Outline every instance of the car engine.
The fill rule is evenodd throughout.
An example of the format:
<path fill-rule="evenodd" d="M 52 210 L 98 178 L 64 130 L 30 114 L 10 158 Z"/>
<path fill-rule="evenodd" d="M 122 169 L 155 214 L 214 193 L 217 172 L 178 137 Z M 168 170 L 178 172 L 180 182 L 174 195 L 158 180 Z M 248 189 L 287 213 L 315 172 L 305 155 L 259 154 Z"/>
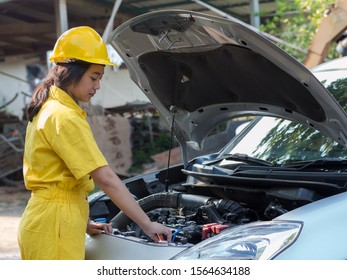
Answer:
<path fill-rule="evenodd" d="M 166 170 L 157 171 L 153 173 L 123 181 L 137 200 L 141 207 L 149 216 L 151 220 L 165 225 L 172 228 L 173 236 L 171 241 L 178 244 L 196 244 L 228 228 L 256 221 L 263 221 L 270 220 L 296 208 L 331 195 L 345 191 L 345 186 L 335 182 L 328 182 L 327 175 L 314 174 L 315 178 L 308 178 L 306 182 L 297 174 L 290 180 L 272 173 L 272 177 L 262 176 L 263 172 L 253 171 L 253 176 L 230 176 L 219 169 L 211 172 L 197 168 L 185 169 L 181 166 L 171 167 L 169 177 Z M 90 200 L 91 212 L 91 219 L 103 218 L 113 226 L 114 234 L 118 234 L 140 238 L 144 240 L 148 238 L 135 223 L 130 220 L 126 215 L 115 206 L 105 194 L 100 193 L 98 197 Z"/>
<path fill-rule="evenodd" d="M 257 220 L 257 215 L 251 210 L 242 207 L 239 203 L 226 199 L 218 199 L 201 195 L 185 194 L 174 192 L 151 195 L 139 200 L 139 204 L 148 214 L 151 220 L 165 225 L 173 229 L 173 234 L 172 242 L 183 244 L 191 243 L 195 244 L 207 238 L 219 233 L 223 230 L 229 227 Z M 113 227 L 123 234 L 133 234 L 134 236 L 146 238 L 141 232 L 138 226 L 132 222 L 127 216 L 121 212 L 110 221 Z"/>

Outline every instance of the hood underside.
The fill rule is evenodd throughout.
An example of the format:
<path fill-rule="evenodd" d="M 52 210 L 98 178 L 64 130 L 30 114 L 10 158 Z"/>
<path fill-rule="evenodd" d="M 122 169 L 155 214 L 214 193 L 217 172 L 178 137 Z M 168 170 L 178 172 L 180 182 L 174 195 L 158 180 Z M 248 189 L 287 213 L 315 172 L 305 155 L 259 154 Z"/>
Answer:
<path fill-rule="evenodd" d="M 307 68 L 276 46 L 253 29 L 238 21 L 233 21 L 189 11 L 159 11 L 139 16 L 118 27 L 110 36 L 109 42 L 119 54 L 128 68 L 130 76 L 146 95 L 171 126 L 174 118 L 174 133 L 183 147 L 188 143 L 196 149 L 201 148 L 205 137 L 217 124 L 232 117 L 251 115 L 279 116 L 309 125 L 323 132 L 342 144 L 346 145 L 347 118 L 343 110 L 331 95 Z"/>
<path fill-rule="evenodd" d="M 324 110 L 307 89 L 298 81 L 265 58 L 247 48 L 229 44 L 224 44 L 215 49 L 199 52 L 180 53 L 163 51 L 146 53 L 139 57 L 138 61 L 149 82 L 151 89 L 157 93 L 157 97 L 167 110 L 172 106 L 190 113 L 206 107 L 221 104 L 248 104 L 252 103 L 269 105 L 283 108 L 289 112 L 296 112 L 318 122 L 324 121 L 326 118 Z M 265 105 L 261 110 L 266 111 Z"/>

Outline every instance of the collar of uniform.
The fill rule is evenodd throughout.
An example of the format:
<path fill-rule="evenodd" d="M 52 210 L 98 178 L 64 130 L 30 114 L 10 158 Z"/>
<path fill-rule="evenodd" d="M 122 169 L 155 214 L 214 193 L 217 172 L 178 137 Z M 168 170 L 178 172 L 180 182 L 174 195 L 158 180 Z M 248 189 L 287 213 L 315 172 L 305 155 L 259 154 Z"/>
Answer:
<path fill-rule="evenodd" d="M 86 113 L 71 97 L 71 96 L 61 89 L 60 88 L 53 85 L 50 87 L 50 91 L 49 96 L 52 98 L 57 100 L 61 103 L 75 110 L 85 118 L 86 118 Z"/>

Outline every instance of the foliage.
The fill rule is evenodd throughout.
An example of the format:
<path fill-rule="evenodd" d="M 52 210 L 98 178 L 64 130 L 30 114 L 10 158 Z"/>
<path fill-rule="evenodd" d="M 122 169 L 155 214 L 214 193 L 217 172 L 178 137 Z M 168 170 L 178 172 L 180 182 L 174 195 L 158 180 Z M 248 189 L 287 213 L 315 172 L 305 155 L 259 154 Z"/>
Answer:
<path fill-rule="evenodd" d="M 150 156 L 159 153 L 168 149 L 169 147 L 170 138 L 168 134 L 164 132 L 153 138 L 153 143 L 146 141 L 141 148 L 142 149 L 136 149 L 134 152 L 133 158 L 135 162 L 149 163 L 151 160 Z"/>
<path fill-rule="evenodd" d="M 260 26 L 260 30 L 276 37 L 306 52 L 307 52 L 319 24 L 324 16 L 325 10 L 335 1 L 329 0 L 276 0 L 277 8 L 273 17 L 269 18 Z M 307 53 L 303 53 L 287 45 L 276 43 L 280 47 L 303 63 Z M 327 58 L 330 59 L 338 57 L 338 54 L 335 49 L 336 45 L 334 42 L 329 49 Z M 266 17 L 266 13 L 261 16 Z"/>
<path fill-rule="evenodd" d="M 148 137 L 144 137 L 145 140 L 138 144 L 133 148 L 133 159 L 132 157 L 133 162 L 132 166 L 129 171 L 129 173 L 142 173 L 143 164 L 149 163 L 153 162 L 151 156 L 166 151 L 170 148 L 170 145 L 175 148 L 178 144 L 174 138 L 172 143 L 170 144 L 171 140 L 170 133 L 164 130 L 155 134 L 151 142 Z"/>

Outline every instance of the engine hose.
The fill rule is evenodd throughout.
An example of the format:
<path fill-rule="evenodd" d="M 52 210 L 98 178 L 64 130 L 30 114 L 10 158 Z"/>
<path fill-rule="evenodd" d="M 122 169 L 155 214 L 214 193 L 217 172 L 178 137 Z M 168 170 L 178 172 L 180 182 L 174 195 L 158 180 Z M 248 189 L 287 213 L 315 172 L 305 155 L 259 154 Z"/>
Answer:
<path fill-rule="evenodd" d="M 217 203 L 217 207 L 218 211 L 225 213 L 242 214 L 244 213 L 244 208 L 238 203 L 234 201 L 230 200 L 222 199 Z"/>
<path fill-rule="evenodd" d="M 138 200 L 138 203 L 145 213 L 159 208 L 172 208 L 177 209 L 184 208 L 193 211 L 197 209 L 203 205 L 207 205 L 213 203 L 217 205 L 217 210 L 223 213 L 227 213 L 242 214 L 244 210 L 242 206 L 238 203 L 234 201 L 230 200 L 223 199 L 216 201 L 216 199 L 211 197 L 203 196 L 199 195 L 176 193 L 160 193 L 156 194 L 153 194 Z M 133 221 L 121 210 L 115 217 L 111 219 L 110 223 L 112 227 L 122 231 L 126 230 L 126 226 L 128 225 Z"/>
<path fill-rule="evenodd" d="M 159 194 L 153 194 L 149 196 L 143 198 L 139 200 L 138 201 L 139 206 L 145 211 L 143 212 L 148 212 L 157 208 L 165 207 L 166 208 L 176 208 L 177 206 L 177 201 L 179 194 L 174 195 L 170 193 L 161 193 Z M 115 217 L 111 219 L 110 223 L 113 228 L 116 228 L 120 230 L 126 230 L 126 226 L 132 222 L 132 220 L 122 211 L 120 211 Z"/>
<path fill-rule="evenodd" d="M 181 208 L 187 208 L 191 209 L 200 207 L 201 205 L 205 205 L 214 198 L 204 196 L 187 194 L 173 193 L 159 193 L 157 194 L 153 194 L 138 200 L 138 203 L 142 209 L 146 212 L 160 208 L 172 208 L 176 209 Z M 115 217 L 110 220 L 110 223 L 112 227 L 122 231 L 126 230 L 126 226 L 130 224 L 133 221 L 121 210 Z"/>

